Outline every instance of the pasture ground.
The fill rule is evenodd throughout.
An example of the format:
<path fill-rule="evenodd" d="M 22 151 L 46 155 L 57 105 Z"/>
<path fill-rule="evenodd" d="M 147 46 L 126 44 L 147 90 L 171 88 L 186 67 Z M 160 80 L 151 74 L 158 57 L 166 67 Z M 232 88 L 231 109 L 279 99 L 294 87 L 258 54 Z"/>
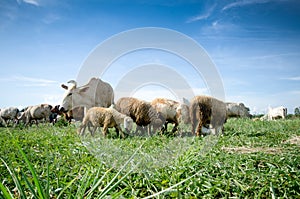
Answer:
<path fill-rule="evenodd" d="M 0 150 L 1 154 L 0 169 L 0 198 L 18 198 L 36 196 L 44 198 L 99 198 L 107 196 L 119 198 L 141 198 L 145 197 L 170 198 L 300 198 L 300 120 L 256 121 L 245 119 L 229 119 L 225 125 L 225 135 L 219 138 L 212 149 L 205 149 L 206 138 L 176 138 L 164 136 L 156 136 L 149 138 L 146 143 L 143 137 L 129 137 L 124 140 L 116 138 L 103 138 L 99 135 L 94 138 L 81 139 L 76 133 L 76 129 L 74 125 L 63 127 L 44 125 L 30 127 L 0 128 Z M 162 151 L 157 151 L 158 148 L 162 148 L 170 142 L 176 142 L 181 139 L 185 140 L 184 145 L 177 144 L 178 147 L 186 145 L 190 146 L 181 148 L 182 152 L 164 164 L 159 165 L 159 162 L 151 162 L 151 157 L 163 156 Z M 143 160 L 143 157 L 150 157 L 140 165 L 132 169 L 131 160 Z M 107 153 L 103 153 L 99 150 L 88 149 L 91 146 L 98 146 L 95 140 L 107 147 L 98 148 L 105 149 Z M 109 149 L 114 154 L 118 153 L 117 147 L 127 154 L 109 157 Z M 116 157 L 123 160 L 122 164 L 112 163 Z M 136 153 L 136 148 L 142 145 L 142 153 Z M 87 141 L 95 144 L 86 146 Z M 140 169 L 148 167 L 152 169 L 146 170 Z"/>

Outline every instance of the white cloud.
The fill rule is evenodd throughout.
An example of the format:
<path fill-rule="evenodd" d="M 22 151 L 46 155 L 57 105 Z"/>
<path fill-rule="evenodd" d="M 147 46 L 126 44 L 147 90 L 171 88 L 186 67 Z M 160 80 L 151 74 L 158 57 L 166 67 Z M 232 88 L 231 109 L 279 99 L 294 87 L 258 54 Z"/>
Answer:
<path fill-rule="evenodd" d="M 298 81 L 300 81 L 300 76 L 297 76 L 293 77 L 281 78 L 284 80 Z"/>
<path fill-rule="evenodd" d="M 204 20 L 210 17 L 214 10 L 216 6 L 217 5 L 214 5 L 212 6 L 203 13 L 199 15 L 192 17 L 185 22 L 189 23 L 197 21 Z"/>
<path fill-rule="evenodd" d="M 264 4 L 270 2 L 274 2 L 285 1 L 283 0 L 240 0 L 242 1 L 238 1 L 231 3 L 230 3 L 223 7 L 222 11 L 223 11 L 233 8 L 246 6 L 254 4 Z"/>
<path fill-rule="evenodd" d="M 37 0 L 23 0 L 23 2 L 29 4 L 37 6 L 39 6 L 39 4 Z"/>
<path fill-rule="evenodd" d="M 61 17 L 57 14 L 51 13 L 47 15 L 46 15 L 44 19 L 43 20 L 44 23 L 47 24 L 51 24 L 61 19 Z"/>
<path fill-rule="evenodd" d="M 19 86 L 20 85 L 24 87 L 44 87 L 59 83 L 57 81 L 40 78 L 36 78 L 23 76 L 16 76 L 18 75 L 7 78 L 0 78 L 0 81 L 9 82 L 14 81 L 12 82 L 17 82 Z"/>

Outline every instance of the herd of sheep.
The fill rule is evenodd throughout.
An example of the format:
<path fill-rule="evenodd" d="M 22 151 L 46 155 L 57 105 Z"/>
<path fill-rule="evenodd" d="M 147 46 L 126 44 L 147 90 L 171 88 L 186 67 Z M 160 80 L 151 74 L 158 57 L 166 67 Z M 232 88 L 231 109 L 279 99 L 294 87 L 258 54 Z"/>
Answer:
<path fill-rule="evenodd" d="M 157 98 L 150 102 L 131 97 L 123 97 L 119 99 L 114 104 L 114 93 L 112 87 L 98 78 L 93 78 L 85 85 L 77 88 L 77 83 L 73 80 L 68 82 L 71 86 L 61 85 L 66 91 L 62 104 L 54 106 L 47 104 L 42 104 L 28 107 L 20 111 L 16 108 L 12 107 L 6 108 L 0 110 L 0 121 L 4 126 L 8 125 L 9 121 L 13 121 L 15 126 L 21 121 L 27 126 L 35 122 L 37 126 L 40 120 L 49 121 L 53 123 L 57 120 L 57 116 L 69 121 L 78 120 L 82 123 L 78 128 L 78 134 L 83 135 L 87 126 L 93 136 L 98 127 L 102 127 L 102 132 L 105 137 L 108 133 L 108 128 L 115 128 L 116 132 L 124 138 L 133 131 L 134 124 L 136 126 L 134 134 L 142 134 L 146 132 L 149 136 L 156 132 L 165 133 L 167 129 L 169 123 L 175 124 L 172 129 L 172 133 L 176 132 L 180 123 L 183 123 L 191 127 L 191 134 L 197 136 L 204 135 L 208 133 L 215 134 L 223 134 L 223 125 L 228 117 L 234 116 L 241 117 L 250 117 L 249 108 L 245 107 L 243 103 L 227 103 L 209 96 L 196 96 L 187 104 L 164 98 Z"/>

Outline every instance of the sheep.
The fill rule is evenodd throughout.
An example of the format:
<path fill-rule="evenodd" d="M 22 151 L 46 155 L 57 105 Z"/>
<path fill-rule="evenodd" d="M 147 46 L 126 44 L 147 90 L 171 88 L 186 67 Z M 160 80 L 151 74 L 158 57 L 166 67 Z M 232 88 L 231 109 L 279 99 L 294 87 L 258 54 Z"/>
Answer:
<path fill-rule="evenodd" d="M 164 128 L 162 130 L 163 132 L 167 130 L 167 127 L 168 123 L 173 123 L 175 124 L 172 130 L 172 133 L 175 133 L 180 122 L 187 124 L 190 122 L 189 111 L 189 106 L 185 104 L 180 103 L 173 100 L 161 98 L 157 98 L 153 100 L 152 99 L 151 105 L 155 108 L 157 112 L 161 113 L 162 115 L 166 120 Z"/>
<path fill-rule="evenodd" d="M 30 126 L 33 119 L 36 123 L 37 126 L 38 124 L 38 120 L 43 119 L 44 119 L 47 121 L 49 121 L 49 117 L 51 114 L 51 112 L 52 106 L 48 104 L 39 104 L 41 105 L 30 106 L 25 108 L 23 113 L 18 117 L 18 121 L 22 120 L 25 124 L 26 127 L 29 123 L 30 124 Z"/>
<path fill-rule="evenodd" d="M 207 132 L 202 132 L 204 128 L 202 127 L 204 127 L 208 128 L 210 125 L 213 130 L 214 130 L 213 134 L 218 134 L 221 129 L 223 132 L 223 125 L 226 121 L 227 113 L 226 109 L 226 105 L 224 102 L 212 97 L 206 96 L 196 96 L 191 100 L 190 111 L 190 117 L 192 125 L 192 133 L 196 133 L 196 136 L 205 135 L 206 133 Z M 214 131 L 216 130 L 217 132 Z"/>
<path fill-rule="evenodd" d="M 72 119 L 74 119 L 76 121 L 82 121 L 84 116 L 84 111 L 85 107 L 79 106 L 80 107 L 75 107 L 68 111 L 63 111 L 60 107 L 60 105 L 56 105 L 51 111 L 53 114 L 57 114 L 63 117 L 67 122 L 71 123 Z"/>
<path fill-rule="evenodd" d="M 120 112 L 128 116 L 130 116 L 137 125 L 136 132 L 135 130 L 136 135 L 139 131 L 142 131 L 143 133 L 144 127 L 148 126 L 148 136 L 150 136 L 151 130 L 151 126 L 153 126 L 153 131 L 156 132 L 164 123 L 165 119 L 160 115 L 159 115 L 149 102 L 148 102 L 131 97 L 123 97 L 118 100 L 116 104 L 116 109 Z"/>
<path fill-rule="evenodd" d="M 8 123 L 8 121 L 12 120 L 11 121 L 15 122 L 17 119 L 19 112 L 20 112 L 18 108 L 14 107 L 10 107 L 2 109 L 0 111 L 0 120 L 6 127 Z"/>
<path fill-rule="evenodd" d="M 78 134 L 83 136 L 87 125 L 92 137 L 98 127 L 103 127 L 102 132 L 104 136 L 106 136 L 109 128 L 115 127 L 118 137 L 120 131 L 121 133 L 122 138 L 126 138 L 120 126 L 122 124 L 124 124 L 124 126 L 126 133 L 130 132 L 132 128 L 133 120 L 129 117 L 125 115 L 120 113 L 112 107 L 107 108 L 99 107 L 91 107 L 87 112 L 83 119 L 82 123 L 78 129 Z M 93 130 L 90 129 L 90 125 L 94 126 Z"/>

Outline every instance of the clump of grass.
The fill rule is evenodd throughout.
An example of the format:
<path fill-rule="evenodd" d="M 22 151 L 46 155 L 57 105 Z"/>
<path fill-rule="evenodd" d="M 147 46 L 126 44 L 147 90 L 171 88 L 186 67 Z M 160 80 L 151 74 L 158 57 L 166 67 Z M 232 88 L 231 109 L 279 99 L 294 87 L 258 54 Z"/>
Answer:
<path fill-rule="evenodd" d="M 243 119 L 230 119 L 225 125 L 225 135 L 220 137 L 216 141 L 206 153 L 202 153 L 206 146 L 207 138 L 187 138 L 160 136 L 151 137 L 145 142 L 146 138 L 134 137 L 124 139 L 96 137 L 88 137 L 82 140 L 76 133 L 76 129 L 74 125 L 63 127 L 44 125 L 22 128 L 0 128 L 0 149 L 1 153 L 0 172 L 0 195 L 4 198 L 26 198 L 30 197 L 59 198 L 94 198 L 101 197 L 134 198 L 152 197 L 163 198 L 270 198 L 274 197 L 287 198 L 300 198 L 300 170 L 299 166 L 300 158 L 299 144 L 288 141 L 300 135 L 300 120 L 254 121 Z M 152 161 L 150 156 L 161 158 L 167 154 L 169 150 L 163 150 L 165 145 L 173 142 L 175 147 L 182 148 L 181 153 L 165 163 Z M 109 164 L 109 156 L 106 160 L 101 156 L 101 143 L 106 145 L 106 154 L 110 155 L 109 151 L 117 153 L 124 151 L 127 155 L 122 156 L 122 152 L 114 157 L 124 158 L 119 165 Z M 237 151 L 227 151 L 223 149 L 255 149 L 248 153 L 241 153 Z M 99 147 L 92 149 L 87 149 L 84 141 L 92 143 L 89 147 Z M 271 149 L 281 149 L 274 153 L 267 153 Z M 191 142 L 184 142 L 184 139 L 191 139 Z M 18 142 L 19 148 L 14 144 Z M 163 154 L 159 157 L 159 153 Z"/>

